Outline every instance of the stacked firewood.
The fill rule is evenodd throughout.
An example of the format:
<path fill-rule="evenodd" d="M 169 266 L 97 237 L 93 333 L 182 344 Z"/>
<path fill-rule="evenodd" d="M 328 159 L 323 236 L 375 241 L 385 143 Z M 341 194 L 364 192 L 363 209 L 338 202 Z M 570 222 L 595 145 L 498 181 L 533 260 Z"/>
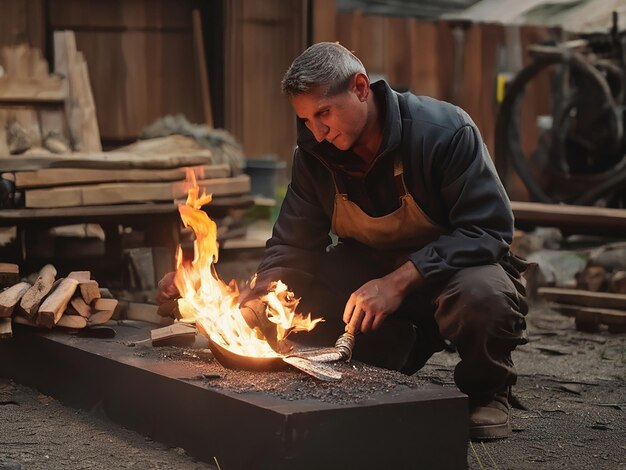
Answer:
<path fill-rule="evenodd" d="M 116 299 L 103 297 L 97 281 L 91 279 L 90 271 L 72 271 L 65 277 L 57 277 L 57 269 L 49 263 L 41 269 L 32 282 L 25 280 L 14 283 L 0 292 L 0 338 L 12 336 L 11 324 L 14 323 L 43 328 L 61 327 L 78 329 L 107 322 L 113 315 L 118 303 Z"/>
<path fill-rule="evenodd" d="M 575 289 L 570 289 L 554 287 L 543 287 L 538 289 L 538 294 L 550 303 L 551 307 L 565 315 L 575 318 L 577 330 L 596 332 L 600 330 L 601 325 L 606 325 L 609 332 L 620 333 L 626 332 L 626 243 L 615 243 L 602 246 L 589 252 L 585 266 L 575 274 Z"/>

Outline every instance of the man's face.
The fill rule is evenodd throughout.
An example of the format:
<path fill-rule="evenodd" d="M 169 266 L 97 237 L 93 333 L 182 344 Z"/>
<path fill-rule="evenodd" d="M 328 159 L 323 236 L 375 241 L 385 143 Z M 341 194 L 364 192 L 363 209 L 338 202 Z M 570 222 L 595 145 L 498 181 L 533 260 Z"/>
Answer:
<path fill-rule="evenodd" d="M 305 94 L 293 96 L 290 101 L 298 117 L 303 120 L 318 142 L 325 140 L 341 150 L 348 150 L 359 141 L 367 120 L 367 103 L 361 97 L 358 87 L 351 87 L 350 89 L 332 97 L 326 97 L 318 90 Z"/>

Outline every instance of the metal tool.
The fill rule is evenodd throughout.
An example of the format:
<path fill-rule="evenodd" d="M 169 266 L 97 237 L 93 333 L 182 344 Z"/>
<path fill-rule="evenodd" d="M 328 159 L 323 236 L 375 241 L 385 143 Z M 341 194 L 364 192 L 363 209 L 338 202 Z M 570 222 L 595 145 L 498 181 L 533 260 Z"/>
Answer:
<path fill-rule="evenodd" d="M 311 350 L 299 351 L 288 356 L 291 357 L 297 357 L 311 361 L 321 363 L 325 363 L 342 361 L 349 361 L 351 358 L 355 343 L 355 335 L 349 332 L 344 332 L 337 340 L 334 347 L 323 348 Z"/>

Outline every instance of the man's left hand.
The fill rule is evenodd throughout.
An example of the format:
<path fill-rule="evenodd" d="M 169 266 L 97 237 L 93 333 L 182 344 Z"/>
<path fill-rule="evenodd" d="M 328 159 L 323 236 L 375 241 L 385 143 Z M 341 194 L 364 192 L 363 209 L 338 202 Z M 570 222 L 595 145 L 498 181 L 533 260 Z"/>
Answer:
<path fill-rule="evenodd" d="M 359 332 L 366 333 L 379 327 L 387 316 L 397 310 L 408 293 L 423 284 L 423 277 L 411 262 L 407 262 L 396 270 L 382 278 L 372 280 L 365 283 L 350 296 L 344 310 L 343 320 L 346 324 L 346 331 L 355 334 Z"/>
<path fill-rule="evenodd" d="M 383 278 L 370 280 L 354 292 L 350 297 L 345 307 L 344 312 L 343 319 L 347 326 L 346 330 L 352 333 L 362 332 L 366 333 L 371 330 L 376 330 L 383 322 L 386 316 L 398 309 L 403 299 L 403 295 L 397 287 L 392 285 Z"/>

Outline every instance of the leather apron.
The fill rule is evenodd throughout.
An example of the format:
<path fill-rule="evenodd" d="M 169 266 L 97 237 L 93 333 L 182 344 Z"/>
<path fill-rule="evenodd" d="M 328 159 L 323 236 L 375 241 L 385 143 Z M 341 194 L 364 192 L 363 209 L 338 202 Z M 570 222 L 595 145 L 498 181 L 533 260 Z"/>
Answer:
<path fill-rule="evenodd" d="M 397 156 L 394 161 L 394 178 L 396 189 L 400 199 L 400 207 L 389 214 L 379 217 L 372 217 L 367 214 L 355 203 L 349 200 L 343 182 L 333 173 L 336 191 L 332 221 L 332 230 L 341 239 L 347 238 L 356 240 L 372 248 L 379 250 L 388 250 L 407 253 L 419 250 L 450 230 L 440 225 L 430 219 L 418 205 L 412 196 L 407 190 L 403 176 L 403 166 L 401 156 Z"/>

